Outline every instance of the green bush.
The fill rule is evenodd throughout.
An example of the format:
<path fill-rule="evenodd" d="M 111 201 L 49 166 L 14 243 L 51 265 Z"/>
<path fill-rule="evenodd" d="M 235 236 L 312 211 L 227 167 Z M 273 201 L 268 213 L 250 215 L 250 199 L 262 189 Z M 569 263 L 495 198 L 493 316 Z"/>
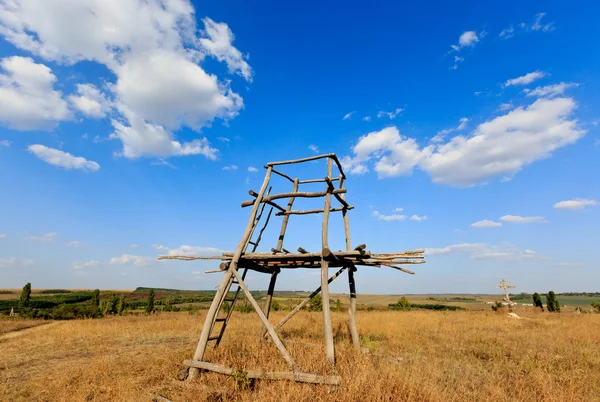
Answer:
<path fill-rule="evenodd" d="M 308 311 L 322 311 L 322 298 L 320 294 L 317 295 L 311 299 L 306 308 L 307 308 Z"/>
<path fill-rule="evenodd" d="M 600 313 L 600 301 L 596 301 L 591 304 L 592 308 L 596 311 L 594 312 Z"/>
<path fill-rule="evenodd" d="M 404 296 L 400 298 L 398 302 L 390 306 L 393 310 L 404 311 L 409 311 L 413 308 L 411 304 L 406 297 L 405 298 Z"/>
<path fill-rule="evenodd" d="M 543 305 L 540 294 L 536 292 L 533 295 L 533 303 L 535 307 L 538 307 L 542 310 L 540 311 L 544 311 Z"/>
<path fill-rule="evenodd" d="M 546 297 L 547 305 L 547 310 L 550 312 L 560 312 L 560 304 L 556 297 L 555 293 L 553 291 L 549 291 Z"/>
<path fill-rule="evenodd" d="M 149 314 L 153 312 L 154 310 L 154 298 L 155 296 L 154 289 L 151 289 L 149 293 L 148 299 L 145 311 Z"/>

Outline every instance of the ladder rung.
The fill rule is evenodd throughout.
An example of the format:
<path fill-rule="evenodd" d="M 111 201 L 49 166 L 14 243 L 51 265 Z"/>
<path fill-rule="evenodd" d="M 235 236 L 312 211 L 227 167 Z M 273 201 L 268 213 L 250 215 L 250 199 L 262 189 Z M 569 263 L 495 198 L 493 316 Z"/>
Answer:
<path fill-rule="evenodd" d="M 214 337 L 209 337 L 208 340 L 209 341 L 217 340 L 221 337 L 217 336 L 212 336 Z"/>
<path fill-rule="evenodd" d="M 240 283 L 236 280 L 232 280 L 232 284 L 238 284 Z"/>
<path fill-rule="evenodd" d="M 256 245 L 256 243 L 252 241 L 249 241 L 249 244 L 254 245 Z"/>
<path fill-rule="evenodd" d="M 226 302 L 231 302 L 235 301 L 235 298 L 227 298 L 223 300 Z"/>
<path fill-rule="evenodd" d="M 226 320 L 226 318 L 219 318 L 215 319 L 215 322 L 225 322 Z"/>

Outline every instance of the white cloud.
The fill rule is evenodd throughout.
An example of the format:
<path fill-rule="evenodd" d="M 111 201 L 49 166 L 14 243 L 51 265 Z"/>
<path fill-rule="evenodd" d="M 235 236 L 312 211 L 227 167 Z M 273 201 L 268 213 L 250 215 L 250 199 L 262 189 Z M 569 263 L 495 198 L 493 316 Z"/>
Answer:
<path fill-rule="evenodd" d="M 95 268 L 101 266 L 101 262 L 94 260 L 90 260 L 92 261 L 82 262 L 73 262 L 71 265 L 72 268 L 78 270 L 88 268 Z"/>
<path fill-rule="evenodd" d="M 212 160 L 216 159 L 217 150 L 211 147 L 206 137 L 187 142 L 179 142 L 173 132 L 183 126 L 198 131 L 218 119 L 226 121 L 235 117 L 243 107 L 243 99 L 230 88 L 230 82 L 205 71 L 199 64 L 205 57 L 213 57 L 226 64 L 230 72 L 239 74 L 247 81 L 251 81 L 252 71 L 241 52 L 232 45 L 233 35 L 227 24 L 203 18 L 204 31 L 198 31 L 192 4 L 186 0 L 75 1 L 71 0 L 13 0 L 0 5 L 0 34 L 17 47 L 49 60 L 68 65 L 85 60 L 103 65 L 115 75 L 115 81 L 106 83 L 116 115 L 110 120 L 115 130 L 109 138 L 122 140 L 123 145 L 122 156 L 129 158 L 148 156 L 164 157 L 186 155 L 203 155 Z M 88 91 L 83 94 L 71 98 L 75 106 L 91 116 L 98 117 L 106 111 L 98 97 Z M 66 104 L 63 100 L 64 111 L 50 116 L 56 121 L 68 118 Z M 20 122 L 30 125 L 35 122 L 30 113 Z M 46 102 L 56 108 L 62 104 L 58 101 Z"/>
<path fill-rule="evenodd" d="M 218 141 L 229 143 L 230 141 L 230 139 L 226 137 L 219 136 L 218 138 L 217 136 L 217 140 L 220 140 Z"/>
<path fill-rule="evenodd" d="M 410 219 L 415 221 L 420 222 L 428 219 L 428 217 L 426 216 L 419 216 L 415 214 L 410 217 Z"/>
<path fill-rule="evenodd" d="M 500 37 L 504 39 L 508 39 L 513 37 L 514 35 L 514 27 L 511 25 L 510 27 L 502 30 L 499 34 Z"/>
<path fill-rule="evenodd" d="M 255 167 L 249 166 L 248 168 L 248 172 L 255 173 L 253 172 L 258 172 L 258 169 Z"/>
<path fill-rule="evenodd" d="M 379 220 L 388 221 L 404 221 L 406 218 L 406 216 L 401 214 L 396 214 L 386 215 L 382 214 L 375 210 L 375 211 L 372 212 L 373 216 Z"/>
<path fill-rule="evenodd" d="M 102 92 L 92 84 L 77 84 L 77 91 L 78 95 L 70 95 L 68 98 L 73 106 L 87 117 L 94 118 L 104 118 L 109 111 L 111 107 L 110 103 Z"/>
<path fill-rule="evenodd" d="M 205 27 L 204 31 L 205 37 L 200 38 L 200 42 L 205 51 L 216 58 L 217 60 L 226 62 L 230 73 L 236 73 L 241 76 L 246 80 L 252 82 L 252 69 L 245 60 L 248 57 L 243 55 L 240 51 L 232 45 L 234 38 L 233 33 L 226 23 L 217 23 L 209 18 L 204 18 L 203 21 Z"/>
<path fill-rule="evenodd" d="M 501 221 L 509 223 L 523 224 L 530 223 L 546 223 L 547 221 L 544 217 L 538 216 L 525 217 L 519 216 L 509 215 L 505 215 L 500 218 Z"/>
<path fill-rule="evenodd" d="M 459 125 L 455 128 L 444 129 L 439 131 L 438 132 L 431 140 L 431 142 L 437 143 L 443 141 L 447 135 L 453 132 L 458 131 L 465 129 L 469 119 L 464 117 L 459 120 Z"/>
<path fill-rule="evenodd" d="M 126 254 L 124 254 L 119 257 L 114 257 L 109 260 L 110 264 L 119 265 L 127 265 L 146 266 L 153 265 L 160 262 L 156 257 L 149 257 Z"/>
<path fill-rule="evenodd" d="M 396 207 L 398 208 L 394 208 L 393 212 L 402 212 L 404 209 L 401 207 Z"/>
<path fill-rule="evenodd" d="M 537 80 L 547 76 L 547 73 L 540 71 L 535 71 L 526 74 L 522 76 L 507 80 L 504 84 L 505 87 L 519 85 L 527 85 Z"/>
<path fill-rule="evenodd" d="M 589 207 L 595 206 L 599 203 L 596 200 L 592 199 L 575 198 L 575 199 L 563 201 L 559 202 L 554 205 L 554 209 L 569 210 L 580 210 Z"/>
<path fill-rule="evenodd" d="M 401 113 L 404 109 L 400 108 L 396 108 L 394 111 L 390 112 L 383 111 L 379 111 L 377 114 L 377 118 L 382 118 L 380 117 L 386 116 L 391 120 L 395 119 L 397 116 L 397 115 Z"/>
<path fill-rule="evenodd" d="M 367 163 L 373 163 L 379 178 L 394 177 L 402 175 L 410 175 L 416 166 L 429 174 L 433 182 L 460 187 L 465 187 L 484 182 L 488 179 L 497 176 L 512 176 L 526 166 L 538 160 L 550 157 L 554 150 L 573 143 L 587 133 L 572 116 L 576 103 L 572 98 L 556 98 L 554 99 L 539 99 L 529 106 L 520 107 L 479 125 L 468 135 L 457 135 L 445 143 L 429 145 L 423 148 L 418 145 L 416 139 L 402 136 L 397 128 L 393 126 L 361 136 L 356 145 L 352 148 L 353 156 L 346 156 L 341 160 L 346 170 L 353 175 L 353 168 L 362 173 L 368 170 Z"/>
<path fill-rule="evenodd" d="M 315 145 L 310 145 L 309 144 L 308 149 L 317 154 L 319 153 L 319 148 Z"/>
<path fill-rule="evenodd" d="M 506 111 L 511 109 L 515 106 L 510 103 L 503 103 L 499 105 L 498 110 L 502 111 Z"/>
<path fill-rule="evenodd" d="M 224 251 L 217 248 L 211 247 L 192 246 L 188 245 L 182 245 L 176 248 L 170 248 L 163 245 L 152 245 L 156 250 L 162 252 L 167 252 L 168 255 L 175 256 L 209 256 L 220 255 Z"/>
<path fill-rule="evenodd" d="M 474 46 L 478 41 L 479 43 L 479 39 L 475 31 L 465 31 L 460 35 L 458 43 L 459 43 L 459 47 L 463 47 Z"/>
<path fill-rule="evenodd" d="M 529 30 L 536 31 L 549 32 L 553 31 L 555 29 L 554 24 L 554 22 L 546 23 L 548 24 L 543 24 L 541 21 L 546 14 L 547 13 L 539 13 L 534 16 L 534 20 L 532 24 L 526 28 Z"/>
<path fill-rule="evenodd" d="M 49 130 L 55 127 L 60 121 L 72 119 L 72 115 L 60 91 L 55 91 L 53 86 L 57 78 L 47 66 L 35 63 L 31 58 L 15 56 L 5 58 L 0 61 L 0 66 L 7 74 L 0 74 L 0 122 L 15 130 Z M 1 20 L 2 7 L 0 4 L 0 24 Z"/>
<path fill-rule="evenodd" d="M 53 243 L 58 235 L 56 232 L 50 232 L 39 236 L 28 236 L 23 239 L 28 240 L 36 241 L 44 243 Z"/>
<path fill-rule="evenodd" d="M 12 143 L 11 141 L 5 140 L 0 140 L 0 146 L 7 147 L 9 147 Z"/>
<path fill-rule="evenodd" d="M 464 243 L 447 246 L 442 248 L 433 248 L 425 249 L 425 254 L 430 256 L 433 255 L 445 255 L 453 253 L 464 254 L 473 259 L 485 259 L 509 261 L 534 259 L 538 258 L 542 258 L 539 254 L 532 250 L 522 250 L 508 244 L 495 245 L 488 245 L 484 243 Z"/>
<path fill-rule="evenodd" d="M 33 265 L 34 261 L 30 259 L 20 259 L 15 257 L 11 257 L 9 258 L 0 258 L 0 268 L 22 268 Z"/>
<path fill-rule="evenodd" d="M 72 241 L 65 244 L 68 247 L 78 248 L 83 246 L 83 243 L 79 241 Z"/>
<path fill-rule="evenodd" d="M 238 169 L 238 166 L 236 165 L 230 165 L 223 167 L 222 170 L 232 170 L 234 171 Z"/>
<path fill-rule="evenodd" d="M 563 94 L 567 89 L 574 88 L 580 85 L 576 83 L 566 83 L 562 82 L 562 83 L 540 87 L 538 87 L 533 90 L 524 90 L 528 96 L 547 97 L 554 97 Z"/>
<path fill-rule="evenodd" d="M 39 144 L 35 144 L 28 147 L 29 152 L 33 153 L 38 158 L 52 165 L 62 167 L 68 170 L 73 169 L 81 169 L 81 170 L 94 172 L 100 169 L 100 165 L 94 161 L 90 161 L 82 157 L 76 157 L 69 153 L 52 148 L 47 147 Z"/>
<path fill-rule="evenodd" d="M 363 116 L 363 121 L 368 122 L 372 121 L 371 120 L 371 116 L 365 116 L 364 118 Z"/>
<path fill-rule="evenodd" d="M 503 223 L 487 220 L 480 220 L 482 221 L 475 222 L 470 225 L 470 227 L 477 228 L 488 228 L 501 227 Z"/>
<path fill-rule="evenodd" d="M 352 115 L 357 112 L 353 111 L 351 112 L 350 112 L 344 115 L 343 120 L 346 120 L 351 119 Z"/>

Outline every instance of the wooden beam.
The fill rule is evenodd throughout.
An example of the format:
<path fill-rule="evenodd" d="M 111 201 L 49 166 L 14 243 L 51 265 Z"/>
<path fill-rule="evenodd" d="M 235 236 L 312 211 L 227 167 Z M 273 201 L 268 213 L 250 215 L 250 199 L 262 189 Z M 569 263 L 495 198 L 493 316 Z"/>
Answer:
<path fill-rule="evenodd" d="M 312 179 L 308 180 L 303 180 L 298 183 L 301 184 L 318 183 L 319 183 L 328 181 L 325 179 Z M 335 181 L 341 180 L 338 178 L 333 178 L 330 180 Z"/>
<path fill-rule="evenodd" d="M 276 331 L 280 328 L 288 321 L 297 313 L 309 303 L 311 299 L 321 292 L 321 286 L 320 286 L 314 291 L 297 306 L 289 313 L 277 324 L 275 326 Z M 331 277 L 328 279 L 328 283 L 330 283 L 334 280 L 340 275 L 341 275 L 346 268 L 346 265 L 339 270 Z"/>
<path fill-rule="evenodd" d="M 289 176 L 285 174 L 274 169 L 273 168 L 272 172 L 282 177 L 283 177 L 292 182 L 294 182 L 294 179 L 293 179 Z M 267 167 L 266 165 L 265 167 Z"/>
<path fill-rule="evenodd" d="M 289 164 L 301 163 L 325 158 L 329 158 L 335 162 L 342 177 L 345 179 L 346 177 L 343 171 L 343 169 L 335 153 L 328 153 L 330 154 L 325 154 L 309 157 L 291 160 L 282 161 L 274 162 L 269 162 L 266 166 L 273 166 Z"/>
<path fill-rule="evenodd" d="M 332 385 L 339 385 L 341 382 L 341 376 L 323 376 L 315 374 L 295 372 L 263 372 L 251 370 L 244 370 L 243 373 L 247 378 L 266 380 L 285 380 L 315 384 Z M 192 360 L 185 360 L 184 365 L 195 368 L 232 376 L 239 375 L 240 371 L 236 369 L 234 369 L 208 362 Z"/>
<path fill-rule="evenodd" d="M 335 355 L 331 317 L 328 283 L 328 276 L 329 261 L 325 256 L 325 251 L 329 250 L 328 243 L 328 235 L 329 213 L 331 206 L 331 201 L 332 189 L 328 186 L 325 197 L 324 211 L 322 225 L 322 245 L 323 255 L 321 261 L 321 288 L 324 331 L 326 359 L 330 364 L 335 364 Z M 332 158 L 328 158 L 328 177 L 331 178 L 332 174 Z"/>
<path fill-rule="evenodd" d="M 326 190 L 321 192 L 293 192 L 285 193 L 270 195 L 261 201 L 268 203 L 274 200 L 278 199 L 294 197 L 309 198 L 316 198 L 325 196 L 329 193 Z M 249 200 L 241 203 L 241 207 L 246 207 L 254 205 L 257 200 Z M 332 191 L 334 192 L 328 194 L 341 194 L 346 192 L 346 189 L 337 189 Z M 283 212 L 285 210 L 280 207 Z"/>
<path fill-rule="evenodd" d="M 279 212 L 275 214 L 278 216 L 289 215 L 305 215 L 310 214 L 323 213 L 325 209 L 314 209 L 312 210 L 295 210 L 283 212 Z M 349 207 L 331 208 L 329 212 L 334 212 L 345 211 L 354 209 L 354 206 L 347 206 Z"/>
<path fill-rule="evenodd" d="M 267 329 L 268 333 L 273 341 L 275 345 L 292 370 L 296 371 L 296 363 L 290 355 L 278 336 L 272 324 L 270 323 L 258 304 L 248 289 L 241 277 L 235 269 L 232 272 L 238 282 L 238 286 L 242 289 L 246 297 L 253 307 L 259 316 L 264 325 Z"/>

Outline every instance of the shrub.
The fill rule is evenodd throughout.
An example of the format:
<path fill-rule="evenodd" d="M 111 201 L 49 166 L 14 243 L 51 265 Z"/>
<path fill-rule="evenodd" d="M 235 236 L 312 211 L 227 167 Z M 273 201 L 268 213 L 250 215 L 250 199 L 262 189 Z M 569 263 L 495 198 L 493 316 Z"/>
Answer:
<path fill-rule="evenodd" d="M 559 302 L 556 298 L 556 296 L 554 292 L 553 291 L 549 291 L 546 297 L 547 301 L 547 310 L 550 312 L 560 312 L 560 306 Z"/>
<path fill-rule="evenodd" d="M 273 311 L 277 311 L 281 310 L 281 307 L 279 301 L 275 299 L 273 299 L 271 303 L 271 310 Z"/>
<path fill-rule="evenodd" d="M 92 298 L 92 304 L 96 306 L 99 306 L 100 300 L 100 293 L 99 289 L 95 289 Z"/>
<path fill-rule="evenodd" d="M 155 294 L 154 293 L 154 289 L 151 289 L 149 293 L 148 299 L 145 312 L 149 314 L 152 313 L 154 310 L 154 298 Z"/>
<path fill-rule="evenodd" d="M 124 311 L 126 306 L 125 296 L 124 294 L 120 296 L 118 303 L 117 309 L 117 313 L 120 315 L 122 315 Z"/>
<path fill-rule="evenodd" d="M 491 306 L 491 307 L 493 311 L 502 311 L 504 308 L 504 306 L 501 302 L 497 301 Z"/>
<path fill-rule="evenodd" d="M 596 311 L 594 312 L 600 313 L 600 301 L 596 301 L 591 304 L 592 308 Z"/>
<path fill-rule="evenodd" d="M 405 298 L 404 296 L 400 298 L 398 302 L 392 305 L 391 307 L 393 310 L 404 311 L 409 311 L 413 308 L 411 304 L 406 297 Z"/>
<path fill-rule="evenodd" d="M 535 307 L 538 307 L 542 310 L 540 311 L 544 311 L 544 310 L 542 302 L 541 297 L 539 294 L 540 293 L 535 292 L 533 295 L 533 303 Z"/>
<path fill-rule="evenodd" d="M 31 289 L 31 283 L 27 283 L 23 288 L 20 297 L 18 306 L 19 310 L 24 309 L 30 307 Z"/>
<path fill-rule="evenodd" d="M 320 294 L 318 294 L 310 300 L 307 307 L 308 311 L 322 311 L 322 298 Z"/>
<path fill-rule="evenodd" d="M 118 304 L 119 300 L 116 296 L 115 294 L 112 294 L 110 299 L 109 300 L 109 307 L 108 309 L 110 314 L 117 314 L 118 312 Z"/>

